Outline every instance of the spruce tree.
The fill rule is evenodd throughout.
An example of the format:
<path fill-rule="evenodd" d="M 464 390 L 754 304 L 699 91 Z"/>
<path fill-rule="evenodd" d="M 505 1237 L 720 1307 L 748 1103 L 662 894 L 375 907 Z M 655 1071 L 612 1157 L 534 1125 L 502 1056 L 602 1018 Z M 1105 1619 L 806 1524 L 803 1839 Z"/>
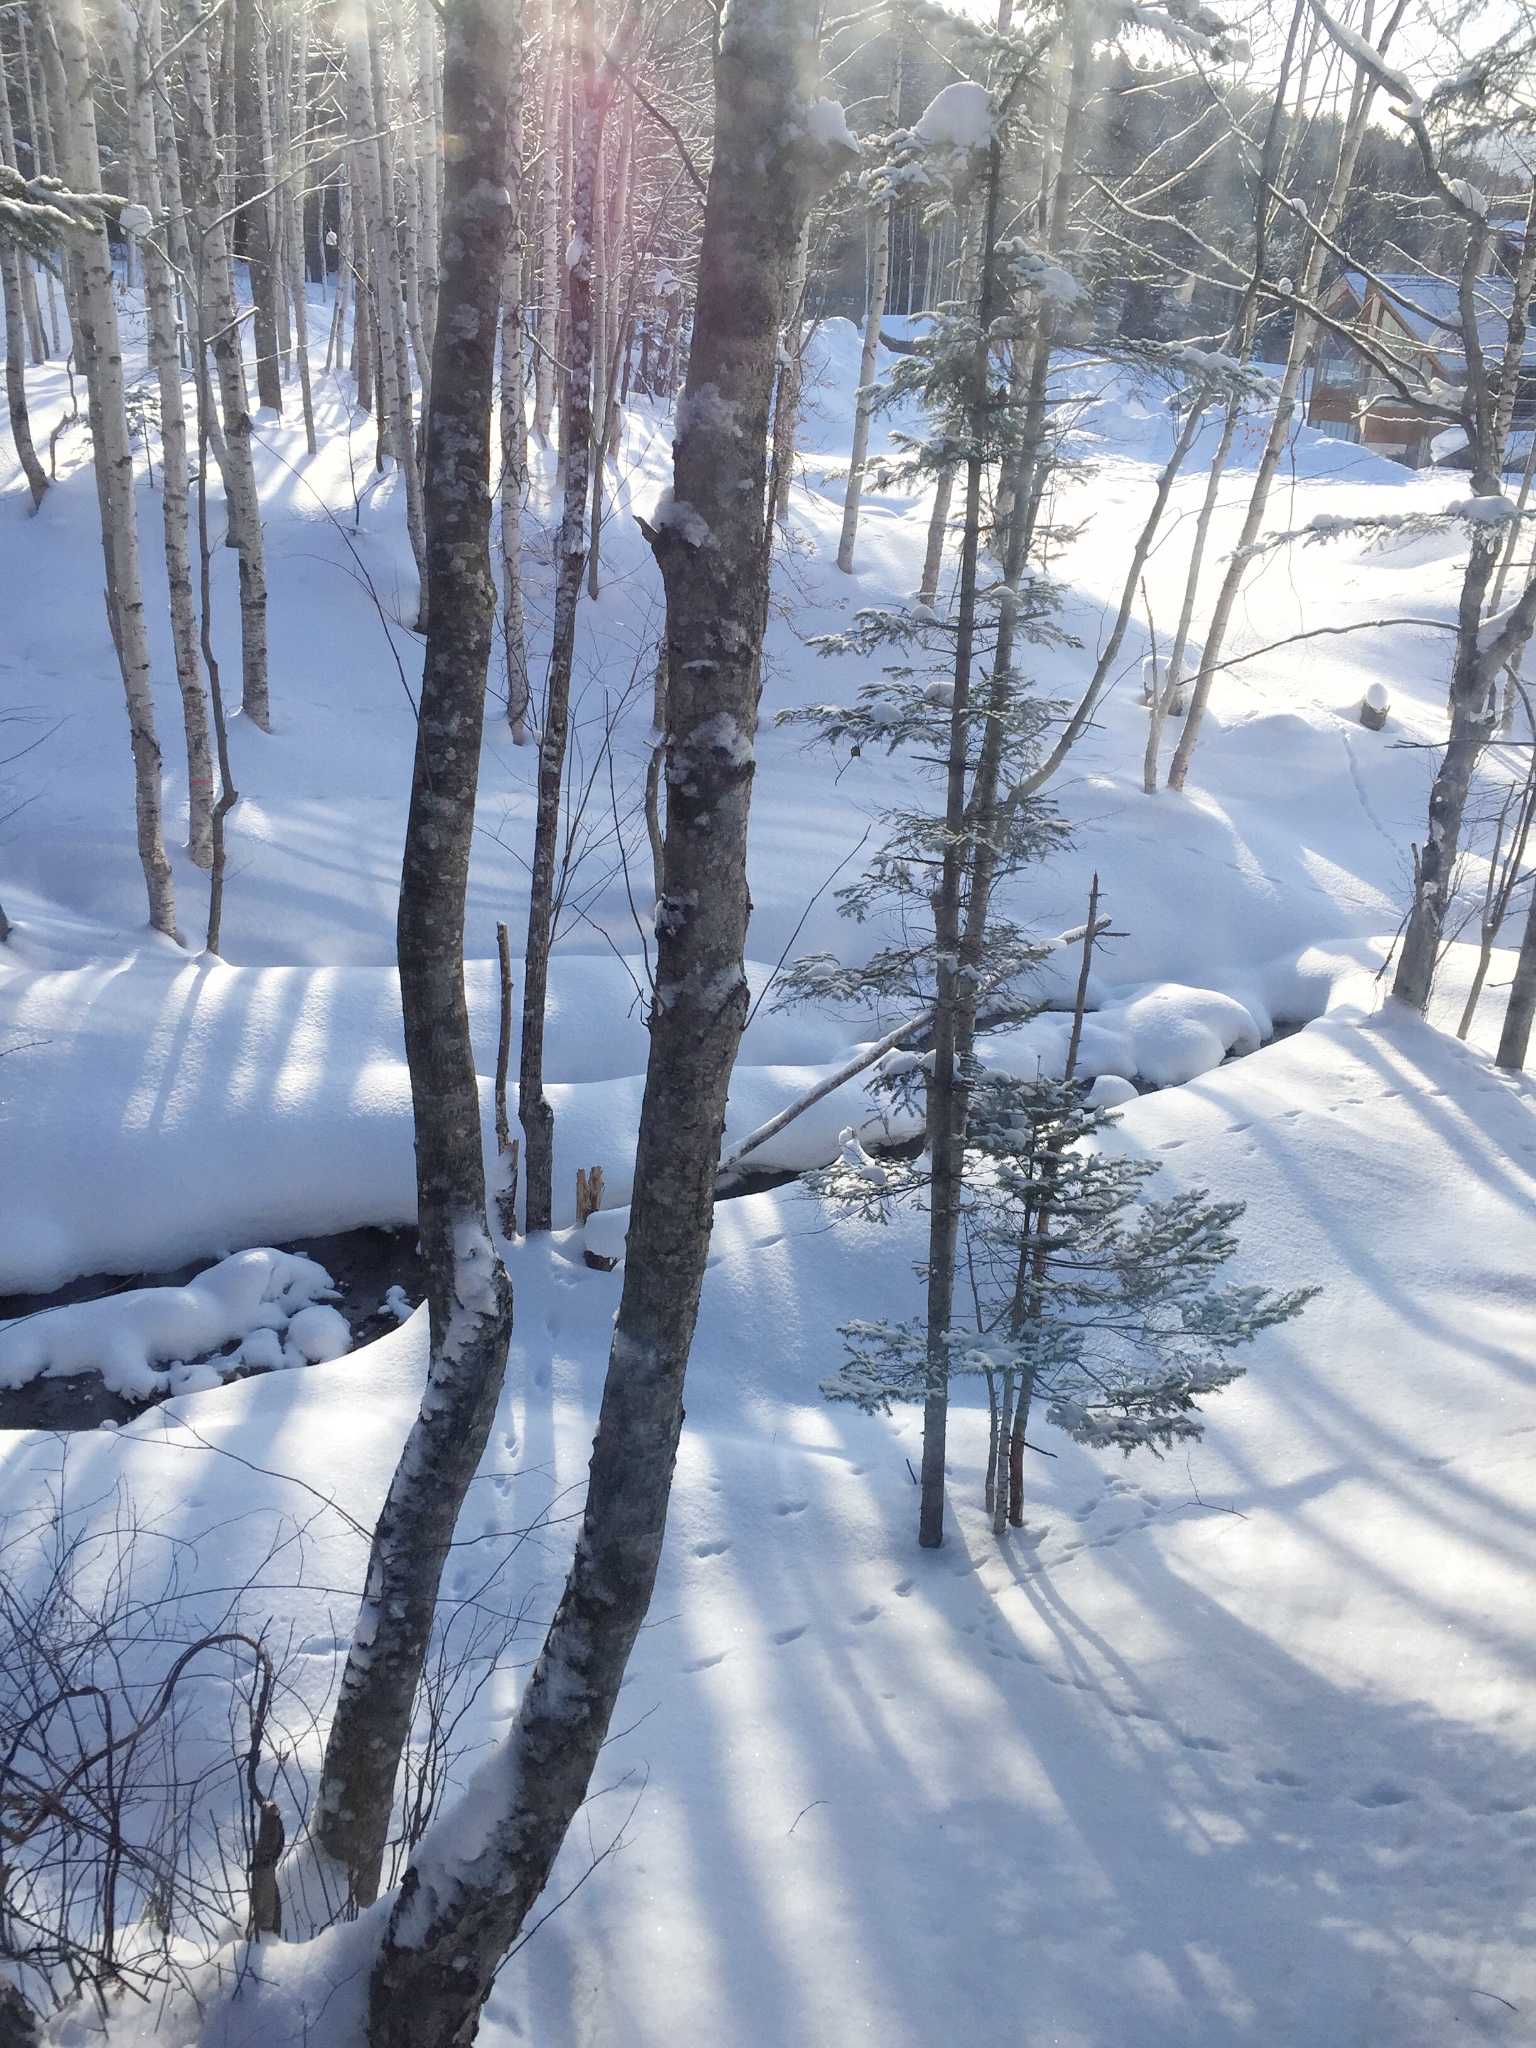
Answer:
<path fill-rule="evenodd" d="M 1077 1083 L 984 1070 L 972 1083 L 960 1223 L 961 1300 L 970 1304 L 942 1335 L 947 1372 L 981 1374 L 987 1386 L 991 1422 L 985 1498 L 996 1533 L 1023 1523 L 1024 1459 L 1031 1413 L 1041 1403 L 1050 1422 L 1093 1449 L 1162 1449 L 1202 1434 L 1199 1401 L 1242 1375 L 1235 1353 L 1262 1331 L 1296 1316 L 1316 1291 L 1218 1285 L 1215 1276 L 1239 1248 L 1234 1229 L 1245 1204 L 1211 1200 L 1206 1189 L 1191 1189 L 1159 1201 L 1144 1196 L 1160 1162 L 1107 1154 L 1096 1142 L 1113 1117 L 1085 1101 Z M 873 1411 L 929 1398 L 931 1338 L 923 1321 L 858 1320 L 842 1326 L 848 1358 L 823 1384 L 824 1395 Z M 894 1206 L 923 1204 L 930 1175 L 927 1159 L 881 1162 L 867 1156 L 848 1133 L 840 1160 L 808 1179 L 837 1209 L 884 1219 Z M 899 1071 L 887 1083 L 898 1090 L 911 1082 Z"/>

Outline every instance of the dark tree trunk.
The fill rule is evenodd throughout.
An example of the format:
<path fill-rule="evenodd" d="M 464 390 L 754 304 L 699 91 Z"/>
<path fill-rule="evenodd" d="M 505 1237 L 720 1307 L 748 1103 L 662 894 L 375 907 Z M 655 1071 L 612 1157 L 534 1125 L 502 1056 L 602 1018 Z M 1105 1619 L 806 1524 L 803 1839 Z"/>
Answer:
<path fill-rule="evenodd" d="M 931 1165 L 927 1294 L 928 1376 L 920 1482 L 919 1543 L 932 1549 L 942 1544 L 948 1396 L 947 1334 L 951 1323 L 968 1094 L 961 1060 L 974 1011 L 975 983 L 969 967 L 962 971 L 962 911 L 967 862 L 968 765 L 971 733 L 970 694 L 975 635 L 983 458 L 975 453 L 968 459 L 946 793 L 944 856 L 933 900 L 937 965 L 932 1060 L 926 1106 Z M 980 442 L 989 401 L 988 334 L 994 307 L 994 258 L 1001 179 L 1001 146 L 991 146 L 981 242 L 981 283 L 977 343 L 971 376 L 968 430 Z"/>
<path fill-rule="evenodd" d="M 735 0 L 716 63 L 717 137 L 705 216 L 697 323 L 675 454 L 674 497 L 652 540 L 666 584 L 671 687 L 665 889 L 658 939 L 657 987 L 623 1287 L 596 1436 L 586 1508 L 566 1589 L 508 1737 L 471 1793 L 480 1848 L 472 1863 L 456 1851 L 456 1815 L 425 1837 L 406 1877 L 371 1984 L 371 2048 L 442 2048 L 471 2040 L 497 1967 L 539 1893 L 584 1796 L 655 1581 L 682 1414 L 684 1375 L 711 1230 L 714 1182 L 728 1081 L 746 1011 L 746 834 L 758 702 L 768 424 L 783 287 L 819 158 L 806 130 L 804 67 L 814 51 L 815 0 Z"/>
<path fill-rule="evenodd" d="M 427 1272 L 431 1335 L 430 1381 L 375 1532 L 364 1601 L 327 1747 L 316 1828 L 321 1850 L 344 1867 L 352 1899 L 367 1903 L 377 1892 L 396 1776 L 428 1643 L 441 1572 L 464 1495 L 483 1452 L 502 1382 L 512 1317 L 511 1291 L 487 1226 L 479 1099 L 463 982 L 463 922 L 496 595 L 490 560 L 490 439 L 500 282 L 510 216 L 506 189 L 508 13 L 493 0 L 451 0 L 446 10 L 445 117 L 457 144 L 447 168 L 439 308 L 433 359 L 424 487 L 429 625 L 398 921 L 398 956 L 415 1119 L 419 1232 Z"/>

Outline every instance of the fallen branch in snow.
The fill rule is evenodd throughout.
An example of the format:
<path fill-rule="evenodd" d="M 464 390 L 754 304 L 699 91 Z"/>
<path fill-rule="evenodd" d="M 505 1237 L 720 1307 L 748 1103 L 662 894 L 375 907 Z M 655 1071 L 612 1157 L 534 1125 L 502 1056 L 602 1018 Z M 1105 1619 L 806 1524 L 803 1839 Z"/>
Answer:
<path fill-rule="evenodd" d="M 1186 1468 L 1195 1503 L 1208 1511 L 1222 1512 L 1240 1519 L 1248 1519 L 1247 1515 L 1233 1507 L 1204 1501 L 1193 1478 L 1191 1459 L 1186 1458 Z"/>
<path fill-rule="evenodd" d="M 1414 626 L 1455 633 L 1458 629 L 1456 622 L 1404 616 L 1400 617 L 1359 621 L 1354 623 L 1313 628 L 1226 659 L 1212 666 L 1211 674 L 1216 674 L 1264 655 L 1316 637 L 1335 636 L 1362 630 L 1375 631 L 1393 627 Z"/>
<path fill-rule="evenodd" d="M 865 1047 L 844 1064 L 743 1139 L 720 1163 L 716 1178 L 730 1173 L 746 1156 L 762 1146 L 819 1101 L 931 1026 L 935 1010 L 931 1006 Z M 1086 925 L 1057 936 L 1049 951 L 1081 943 L 1089 935 Z M 978 1004 L 1016 972 L 1011 966 L 1008 972 L 987 982 L 977 993 Z M 1095 921 L 1094 937 L 1109 929 L 1110 918 Z"/>

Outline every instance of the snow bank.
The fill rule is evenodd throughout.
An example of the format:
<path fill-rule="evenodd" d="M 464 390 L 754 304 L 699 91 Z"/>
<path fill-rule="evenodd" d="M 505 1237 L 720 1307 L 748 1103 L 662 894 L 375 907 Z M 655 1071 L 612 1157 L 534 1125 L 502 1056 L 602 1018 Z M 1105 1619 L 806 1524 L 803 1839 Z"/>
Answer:
<path fill-rule="evenodd" d="M 1128 1082 L 1138 1078 L 1160 1087 L 1183 1084 L 1219 1065 L 1228 1055 L 1254 1052 L 1266 1033 L 1245 1005 L 1219 992 L 1163 983 L 1141 987 L 1085 1016 L 1077 1058 L 1077 1071 L 1086 1076 L 1117 1076 Z M 977 1054 L 991 1070 L 1028 1078 L 1038 1070 L 1058 1079 L 1064 1072 L 1072 1019 L 1061 1013 L 1044 1013 L 1020 1028 L 992 1033 L 977 1041 Z"/>
<path fill-rule="evenodd" d="M 370 967 L 248 969 L 151 948 L 63 972 L 0 968 L 0 1293 L 49 1290 L 83 1273 L 161 1271 L 240 1246 L 415 1221 L 415 1173 L 409 1085 L 395 971 Z M 556 1224 L 575 1222 L 575 1169 L 602 1164 L 613 1200 L 627 1200 L 648 1044 L 643 1017 L 644 961 L 556 955 L 547 1025 L 549 1092 L 556 1105 Z M 734 1127 L 744 1134 L 804 1090 L 860 1035 L 861 1025 L 808 1014 L 781 1016 L 764 1005 L 748 1030 L 733 1090 Z M 478 960 L 466 968 L 489 1159 L 495 1157 L 492 1091 L 500 1016 L 495 964 Z M 870 1102 L 840 1099 L 831 1124 L 870 1116 Z M 752 960 L 747 971 L 757 995 L 772 966 Z M 792 1150 L 773 1163 L 802 1163 Z"/>
<path fill-rule="evenodd" d="M 1531 1228 L 1536 1086 L 1420 1024 L 1323 1020 L 1265 1052 L 1129 1106 L 1113 1143 L 1165 1161 L 1157 1191 L 1198 1184 L 1247 1202 L 1237 1280 L 1323 1286 L 1304 1318 L 1253 1347 L 1246 1379 L 1209 1406 L 1207 1440 L 1174 1459 L 1105 1460 L 1051 1433 L 1029 1470 L 1026 1529 L 997 1544 L 980 1509 L 987 1414 L 965 1388 L 950 1412 L 948 1540 L 931 1554 L 914 1543 L 918 1415 L 869 1420 L 816 1399 L 838 1356 L 837 1322 L 916 1308 L 926 1218 L 844 1230 L 797 1188 L 720 1205 L 704 1284 L 660 1577 L 589 1806 L 550 1879 L 562 1912 L 503 1969 L 479 2030 L 483 2048 L 730 2043 L 732 2048 L 834 2048 L 869 2035 L 900 2048 L 1019 2040 L 1018 1981 L 995 1968 L 1000 1943 L 1031 1943 L 1031 2040 L 1162 2048 L 1523 2041 L 1536 1986 L 1528 1907 L 1536 1788 L 1536 1695 L 1530 1659 Z M 254 1568 L 265 1613 L 299 1618 L 286 1679 L 323 1713 L 352 1620 L 367 1540 L 315 1496 L 369 1528 L 421 1393 L 428 1319 L 420 1311 L 402 1331 L 337 1364 L 222 1388 L 70 1445 L 75 1499 L 169 1519 L 212 1614 Z M 572 1526 L 519 1540 L 549 1501 L 580 1502 L 619 1283 L 548 1238 L 511 1251 L 518 1314 L 505 1391 L 448 1570 L 447 1599 L 476 1598 L 495 1559 L 506 1558 L 505 1602 L 535 1605 L 512 1667 L 489 1675 L 450 1771 L 461 1792 L 505 1726 L 563 1576 Z M 113 2048 L 198 2040 L 210 2048 L 359 2048 L 368 1928 L 234 1948 L 169 2006 L 114 2006 Z M 39 1435 L 0 1443 L 0 1482 L 18 1511 L 58 1482 L 58 1446 Z M 275 1584 L 267 1556 L 283 1512 L 314 1526 L 293 1577 L 343 1590 L 324 1602 Z"/>
<path fill-rule="evenodd" d="M 36 1377 L 99 1371 L 109 1391 L 137 1399 L 165 1389 L 203 1391 L 242 1365 L 263 1371 L 336 1359 L 351 1347 L 346 1319 L 318 1298 L 332 1292 L 331 1276 L 313 1259 L 269 1249 L 255 1249 L 231 1256 L 182 1287 L 145 1288 L 36 1313 L 0 1327 L 0 1386 L 15 1388 Z M 241 1348 L 214 1364 L 200 1363 L 237 1341 Z"/>

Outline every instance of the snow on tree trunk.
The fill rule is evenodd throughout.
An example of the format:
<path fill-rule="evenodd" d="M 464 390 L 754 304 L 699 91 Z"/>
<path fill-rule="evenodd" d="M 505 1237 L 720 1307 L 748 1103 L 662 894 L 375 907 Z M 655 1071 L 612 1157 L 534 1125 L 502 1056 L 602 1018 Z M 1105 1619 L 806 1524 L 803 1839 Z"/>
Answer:
<path fill-rule="evenodd" d="M 316 1829 L 320 1849 L 346 1869 L 352 1899 L 364 1904 L 376 1897 L 398 1766 L 424 1661 L 441 1573 L 462 1501 L 484 1448 L 502 1382 L 512 1317 L 511 1291 L 487 1226 L 479 1100 L 463 979 L 463 922 L 496 594 L 490 559 L 490 439 L 500 288 L 510 212 L 506 186 L 508 21 L 494 0 L 451 0 L 446 12 L 445 119 L 456 144 L 447 170 L 439 309 L 425 469 L 428 632 L 398 923 L 402 1002 L 415 1117 L 419 1229 L 428 1282 L 432 1350 L 428 1386 L 375 1531 L 365 1594 L 326 1750 Z"/>
<path fill-rule="evenodd" d="M 79 229 L 72 235 L 69 259 L 77 315 L 76 346 L 86 377 L 106 576 L 106 607 L 125 691 L 134 768 L 138 852 L 146 883 L 151 927 L 171 938 L 177 937 L 172 873 L 162 840 L 161 755 L 156 732 L 135 504 L 133 458 L 125 406 L 125 386 L 110 251 L 104 224 L 91 234 Z M 46 59 L 56 64 L 60 164 L 67 184 L 80 193 L 100 190 L 101 176 L 89 55 L 81 0 L 51 0 L 43 29 Z"/>
<path fill-rule="evenodd" d="M 588 1784 L 654 1584 L 681 1421 L 684 1375 L 710 1237 L 714 1180 L 729 1076 L 746 1012 L 746 833 L 758 705 L 768 424 L 784 281 L 823 153 L 807 135 L 804 69 L 814 50 L 815 0 L 737 0 L 725 24 L 716 69 L 716 146 L 705 219 L 696 325 L 675 453 L 674 487 L 657 519 L 653 544 L 666 582 L 672 702 L 666 870 L 654 1008 L 623 1287 L 594 1449 L 587 1503 L 567 1586 L 511 1729 L 462 1803 L 428 1830 L 407 1873 L 371 1983 L 371 2048 L 438 2048 L 471 2038 L 497 1967 L 542 1888 Z"/>

